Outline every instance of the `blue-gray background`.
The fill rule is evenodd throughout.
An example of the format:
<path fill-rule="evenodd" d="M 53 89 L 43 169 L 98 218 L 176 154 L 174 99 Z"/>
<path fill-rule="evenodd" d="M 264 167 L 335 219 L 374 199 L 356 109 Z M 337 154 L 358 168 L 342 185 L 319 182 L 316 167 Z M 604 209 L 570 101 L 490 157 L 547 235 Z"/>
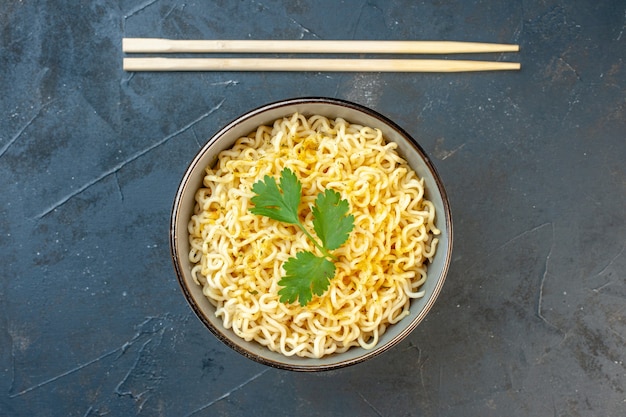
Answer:
<path fill-rule="evenodd" d="M 322 1 L 278 0 L 244 1 L 6 1 L 0 12 L 0 416 L 528 416 L 626 416 L 626 251 L 626 4 L 622 1 Z M 168 222 L 174 193 L 184 169 L 204 141 L 223 125 L 244 112 L 268 102 L 299 96 L 329 96 L 355 101 L 387 115 L 415 136 L 432 158 L 449 192 L 455 228 L 453 263 L 444 289 L 431 314 L 403 343 L 369 363 L 321 374 L 300 374 L 268 368 L 230 351 L 205 329 L 182 298 L 169 257 Z M 390 39 L 463 40 L 520 44 L 521 53 L 471 57 L 521 61 L 520 72 L 441 74 L 314 73 L 123 73 L 121 43 L 122 37 L 161 37 L 199 39 Z"/>

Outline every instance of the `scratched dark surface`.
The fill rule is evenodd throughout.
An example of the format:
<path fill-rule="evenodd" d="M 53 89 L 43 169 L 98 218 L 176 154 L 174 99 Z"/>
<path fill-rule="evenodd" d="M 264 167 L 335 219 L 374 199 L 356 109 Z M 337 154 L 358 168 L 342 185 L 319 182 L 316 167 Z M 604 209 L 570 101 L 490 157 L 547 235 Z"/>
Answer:
<path fill-rule="evenodd" d="M 67 2 L 7 0 L 0 11 L 0 399 L 0 416 L 560 416 L 626 416 L 626 4 L 622 1 L 452 1 L 427 2 L 370 0 L 309 2 L 289 0 L 180 2 L 167 0 Z M 224 124 L 251 108 L 276 100 L 302 96 L 329 96 L 355 101 L 384 113 L 417 137 L 441 173 L 451 201 L 455 230 L 454 260 L 444 290 L 429 317 L 402 344 L 370 362 L 322 374 L 300 374 L 268 368 L 230 351 L 205 329 L 182 298 L 169 256 L 168 225 L 173 196 L 183 171 L 202 143 Z M 123 73 L 121 39 L 126 36 L 149 37 L 241 39 L 439 39 L 519 43 L 521 53 L 478 57 L 522 61 L 520 72 L 459 74 L 303 73 Z"/>

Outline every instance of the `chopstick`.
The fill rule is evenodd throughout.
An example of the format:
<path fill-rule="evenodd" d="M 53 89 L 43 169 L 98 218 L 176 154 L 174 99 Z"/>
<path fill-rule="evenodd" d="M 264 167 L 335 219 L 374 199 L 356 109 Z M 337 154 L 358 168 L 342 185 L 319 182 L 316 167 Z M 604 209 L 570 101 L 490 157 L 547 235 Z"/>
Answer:
<path fill-rule="evenodd" d="M 275 59 L 267 58 L 165 58 L 151 57 L 149 58 L 123 58 L 123 67 L 124 71 L 292 71 L 333 72 L 454 72 L 508 70 L 520 70 L 520 64 L 515 62 L 427 59 L 295 59 L 279 58 Z"/>
<path fill-rule="evenodd" d="M 124 53 L 163 53 L 167 54 L 180 53 L 247 53 L 340 54 L 447 54 L 470 53 L 519 52 L 519 46 L 510 44 L 448 41 L 380 41 L 350 40 L 346 41 L 326 40 L 176 40 L 156 38 L 123 38 L 122 47 Z M 350 72 L 455 72 L 478 71 L 519 70 L 521 66 L 515 62 L 434 59 L 382 59 L 264 58 L 204 58 L 124 57 L 122 68 L 126 71 L 277 71 Z"/>
<path fill-rule="evenodd" d="M 124 38 L 122 42 L 123 52 L 132 53 L 352 53 L 427 54 L 472 53 L 519 52 L 519 45 L 507 44 L 449 41 L 395 41 L 351 40 L 176 40 L 156 38 Z"/>

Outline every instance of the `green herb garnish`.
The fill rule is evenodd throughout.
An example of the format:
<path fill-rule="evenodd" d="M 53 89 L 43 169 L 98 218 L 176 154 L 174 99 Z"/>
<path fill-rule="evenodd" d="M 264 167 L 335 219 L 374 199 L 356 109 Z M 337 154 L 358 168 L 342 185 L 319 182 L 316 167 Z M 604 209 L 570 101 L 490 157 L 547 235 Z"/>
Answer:
<path fill-rule="evenodd" d="M 336 268 L 333 262 L 338 259 L 329 251 L 339 248 L 347 239 L 354 226 L 354 216 L 348 213 L 349 205 L 347 200 L 343 200 L 338 192 L 328 189 L 318 195 L 312 208 L 313 218 L 313 228 L 321 243 L 308 231 L 299 219 L 298 213 L 301 197 L 301 184 L 295 174 L 288 167 L 281 172 L 280 184 L 277 184 L 273 177 L 267 176 L 253 185 L 252 190 L 256 195 L 250 199 L 255 206 L 249 210 L 253 213 L 298 226 L 322 254 L 321 257 L 310 251 L 296 253 L 295 257 L 289 258 L 283 266 L 286 274 L 278 283 L 283 287 L 279 292 L 281 302 L 291 303 L 298 300 L 302 307 L 312 299 L 313 294 L 321 295 L 327 290 Z"/>

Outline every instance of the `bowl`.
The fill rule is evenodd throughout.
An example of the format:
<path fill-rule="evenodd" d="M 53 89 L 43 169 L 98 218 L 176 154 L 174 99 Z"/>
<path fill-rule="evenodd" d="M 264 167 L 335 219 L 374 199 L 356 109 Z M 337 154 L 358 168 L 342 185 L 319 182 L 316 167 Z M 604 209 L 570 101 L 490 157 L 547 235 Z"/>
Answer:
<path fill-rule="evenodd" d="M 452 245 L 452 222 L 449 204 L 443 184 L 430 159 L 416 140 L 394 122 L 377 112 L 358 104 L 333 98 L 295 98 L 268 104 L 245 113 L 225 126 L 209 139 L 192 160 L 185 172 L 176 193 L 171 214 L 170 235 L 170 248 L 176 274 L 185 299 L 202 323 L 221 341 L 247 358 L 272 367 L 295 371 L 322 371 L 336 369 L 360 363 L 377 356 L 395 346 L 409 335 L 428 314 L 442 289 L 451 259 Z M 225 328 L 220 317 L 215 317 L 215 308 L 203 294 L 201 287 L 194 282 L 191 273 L 192 265 L 189 259 L 188 223 L 194 208 L 196 191 L 201 187 L 206 167 L 215 165 L 219 152 L 232 147 L 237 139 L 254 131 L 258 126 L 271 123 L 278 119 L 296 112 L 309 116 L 316 114 L 331 118 L 341 117 L 350 123 L 379 128 L 387 141 L 398 143 L 397 151 L 424 181 L 426 198 L 434 204 L 436 211 L 436 225 L 441 231 L 436 253 L 428 267 L 428 278 L 421 288 L 424 292 L 424 297 L 411 300 L 410 314 L 397 323 L 389 326 L 373 349 L 354 347 L 342 353 L 333 353 L 318 359 L 284 355 L 270 350 L 254 341 L 246 341 L 235 334 L 233 330 Z"/>

